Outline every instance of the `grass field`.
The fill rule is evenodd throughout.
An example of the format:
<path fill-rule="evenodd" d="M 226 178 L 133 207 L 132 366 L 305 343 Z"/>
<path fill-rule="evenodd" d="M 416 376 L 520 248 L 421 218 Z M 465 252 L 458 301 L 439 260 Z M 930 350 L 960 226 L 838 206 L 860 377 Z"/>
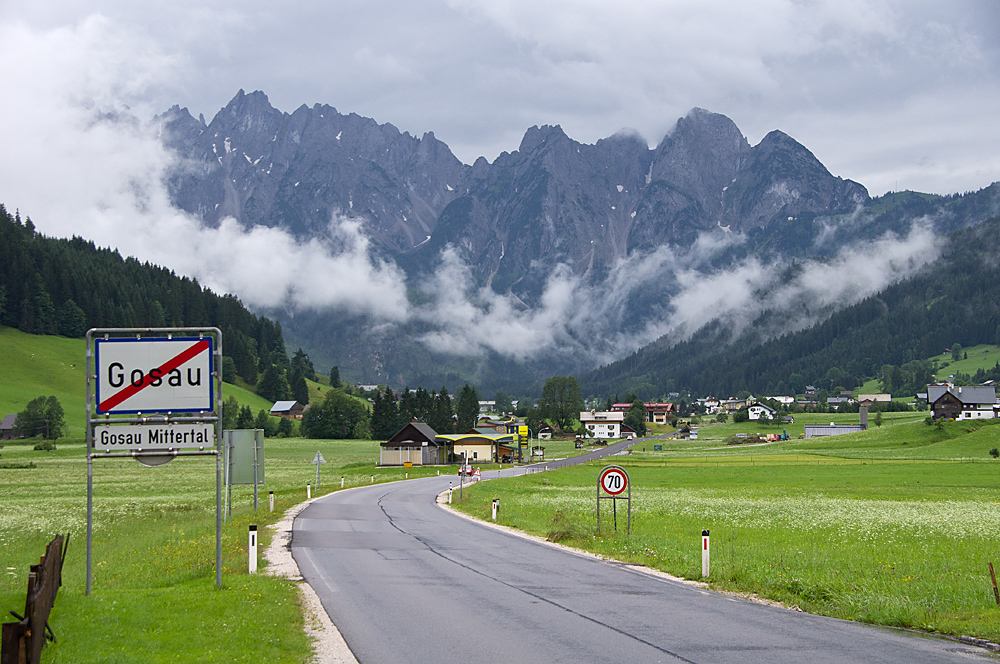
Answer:
<path fill-rule="evenodd" d="M 1000 426 L 951 423 L 939 428 L 910 420 L 862 433 L 810 440 L 793 440 L 756 447 L 718 445 L 718 440 L 670 441 L 661 452 L 652 452 L 652 441 L 640 441 L 635 453 L 613 459 L 632 476 L 633 534 L 625 536 L 625 503 L 618 504 L 618 533 L 611 528 L 611 506 L 604 503 L 601 535 L 596 534 L 596 475 L 606 462 L 485 483 L 471 487 L 459 508 L 488 519 L 493 498 L 500 498 L 502 523 L 617 559 L 645 564 L 682 577 L 698 579 L 701 571 L 700 533 L 709 528 L 712 540 L 711 586 L 720 589 L 756 594 L 812 612 L 861 621 L 1000 641 L 1000 608 L 995 604 L 986 563 L 1000 564 L 1000 462 L 990 458 L 989 449 L 1000 446 Z"/>
<path fill-rule="evenodd" d="M 937 360 L 939 368 L 936 374 L 939 380 L 943 380 L 954 374 L 963 373 L 970 375 L 975 374 L 977 370 L 982 369 L 986 370 L 994 368 L 1000 359 L 1000 347 L 985 344 L 962 349 L 964 359 L 953 361 L 950 353 L 943 353 L 930 359 Z"/>
<path fill-rule="evenodd" d="M 98 459 L 94 461 L 94 533 L 93 594 L 85 596 L 86 468 L 83 442 L 60 442 L 55 452 L 34 451 L 30 442 L 5 443 L 0 474 L 0 609 L 23 612 L 28 568 L 44 550 L 45 543 L 58 533 L 71 533 L 64 580 L 50 621 L 59 641 L 45 647 L 44 662 L 306 662 L 310 655 L 310 645 L 302 632 L 302 619 L 294 583 L 247 573 L 247 525 L 275 522 L 284 510 L 305 500 L 306 483 L 315 484 L 316 467 L 311 462 L 317 450 L 329 462 L 321 467 L 321 493 L 339 489 L 342 476 L 347 487 L 396 480 L 439 472 L 431 468 L 377 468 L 378 442 L 368 441 L 321 441 L 301 439 L 267 439 L 265 447 L 265 485 L 260 488 L 258 511 L 253 510 L 252 486 L 233 487 L 233 516 L 223 530 L 223 590 L 215 589 L 215 464 L 213 459 L 178 459 L 158 468 L 146 468 L 129 459 Z M 275 491 L 276 514 L 268 513 L 268 491 Z M 261 528 L 260 552 L 268 545 L 270 531 Z"/>

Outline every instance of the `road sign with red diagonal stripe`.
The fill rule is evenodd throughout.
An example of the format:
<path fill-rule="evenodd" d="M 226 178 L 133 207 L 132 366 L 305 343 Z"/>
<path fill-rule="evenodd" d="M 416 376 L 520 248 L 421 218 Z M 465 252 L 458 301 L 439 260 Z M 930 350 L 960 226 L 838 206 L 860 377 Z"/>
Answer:
<path fill-rule="evenodd" d="M 96 389 L 99 414 L 157 413 L 168 412 L 209 412 L 213 410 L 214 383 L 213 378 L 213 338 L 116 338 L 95 340 Z"/>

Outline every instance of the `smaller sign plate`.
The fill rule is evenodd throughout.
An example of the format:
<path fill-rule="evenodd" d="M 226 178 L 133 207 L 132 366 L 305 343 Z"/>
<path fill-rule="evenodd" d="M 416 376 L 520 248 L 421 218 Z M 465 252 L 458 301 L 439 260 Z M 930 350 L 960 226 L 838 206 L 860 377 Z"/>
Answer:
<path fill-rule="evenodd" d="M 613 466 L 605 469 L 600 476 L 600 485 L 603 490 L 610 495 L 615 496 L 624 492 L 628 487 L 628 477 L 624 470 Z"/>
<path fill-rule="evenodd" d="M 200 424 L 152 424 L 130 425 L 102 425 L 94 427 L 93 442 L 95 452 L 132 450 L 153 451 L 180 449 L 214 449 L 216 445 L 215 426 L 210 423 Z"/>

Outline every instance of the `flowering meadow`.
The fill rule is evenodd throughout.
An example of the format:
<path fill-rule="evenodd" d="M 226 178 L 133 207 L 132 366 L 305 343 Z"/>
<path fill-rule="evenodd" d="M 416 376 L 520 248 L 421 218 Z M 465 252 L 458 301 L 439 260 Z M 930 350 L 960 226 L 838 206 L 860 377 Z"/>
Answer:
<path fill-rule="evenodd" d="M 460 508 L 487 519 L 493 498 L 502 500 L 501 523 L 619 560 L 640 563 L 689 579 L 701 579 L 701 530 L 711 533 L 711 575 L 707 580 L 714 589 L 754 595 L 808 611 L 848 619 L 1000 641 L 1000 609 L 995 602 L 987 562 L 1000 569 L 1000 466 L 987 452 L 996 445 L 1000 427 L 929 427 L 920 422 L 853 435 L 814 441 L 792 440 L 754 450 L 722 448 L 713 440 L 664 445 L 664 452 L 640 451 L 605 462 L 486 483 L 471 488 Z M 616 533 L 609 500 L 602 503 L 601 533 L 596 533 L 597 476 L 608 462 L 625 467 L 632 483 L 632 534 L 626 535 L 626 503 L 618 501 Z"/>

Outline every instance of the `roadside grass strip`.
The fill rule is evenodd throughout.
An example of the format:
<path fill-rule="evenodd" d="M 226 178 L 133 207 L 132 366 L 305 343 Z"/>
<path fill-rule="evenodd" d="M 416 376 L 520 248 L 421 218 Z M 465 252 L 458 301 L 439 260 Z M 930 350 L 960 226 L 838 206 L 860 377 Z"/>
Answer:
<path fill-rule="evenodd" d="M 232 516 L 223 528 L 223 589 L 215 588 L 215 459 L 177 459 L 159 468 L 144 468 L 131 459 L 95 459 L 94 466 L 93 594 L 85 596 L 86 548 L 86 463 L 82 441 L 59 441 L 56 452 L 34 451 L 30 443 L 7 444 L 2 450 L 4 462 L 36 464 L 34 468 L 0 468 L 0 610 L 23 611 L 29 565 L 37 562 L 47 542 L 57 533 L 71 533 L 63 579 L 50 620 L 58 641 L 44 647 L 44 663 L 271 662 L 281 664 L 305 663 L 312 659 L 312 643 L 303 630 L 303 615 L 296 583 L 264 574 L 248 575 L 248 526 L 258 524 L 258 551 L 262 554 L 271 540 L 271 530 L 263 526 L 279 521 L 286 510 L 306 499 L 306 483 L 315 483 L 315 466 L 310 463 L 318 448 L 326 457 L 320 490 L 313 486 L 313 497 L 339 489 L 342 476 L 346 488 L 402 478 L 436 474 L 437 469 L 377 468 L 378 443 L 370 441 L 324 441 L 297 439 L 267 439 L 265 446 L 266 483 L 259 488 L 258 510 L 253 510 L 253 486 L 232 487 Z M 275 513 L 268 510 L 268 491 L 275 491 Z M 260 572 L 266 571 L 266 561 L 260 556 Z"/>
<path fill-rule="evenodd" d="M 1000 641 L 1000 608 L 995 604 L 986 562 L 1000 563 L 1000 494 L 997 490 L 1000 462 L 961 463 L 933 461 L 869 462 L 829 459 L 828 463 L 805 465 L 793 454 L 784 465 L 772 457 L 768 465 L 751 466 L 738 457 L 687 465 L 677 458 L 654 468 L 622 456 L 614 459 L 632 475 L 632 537 L 625 537 L 625 505 L 618 504 L 618 533 L 613 530 L 610 506 L 602 505 L 602 534 L 596 534 L 596 479 L 601 463 L 470 486 L 458 508 L 488 521 L 493 498 L 501 500 L 500 523 L 614 559 L 646 565 L 688 579 L 701 579 L 700 530 L 711 531 L 711 576 L 707 580 L 715 589 L 755 595 L 815 613 L 859 621 Z"/>

